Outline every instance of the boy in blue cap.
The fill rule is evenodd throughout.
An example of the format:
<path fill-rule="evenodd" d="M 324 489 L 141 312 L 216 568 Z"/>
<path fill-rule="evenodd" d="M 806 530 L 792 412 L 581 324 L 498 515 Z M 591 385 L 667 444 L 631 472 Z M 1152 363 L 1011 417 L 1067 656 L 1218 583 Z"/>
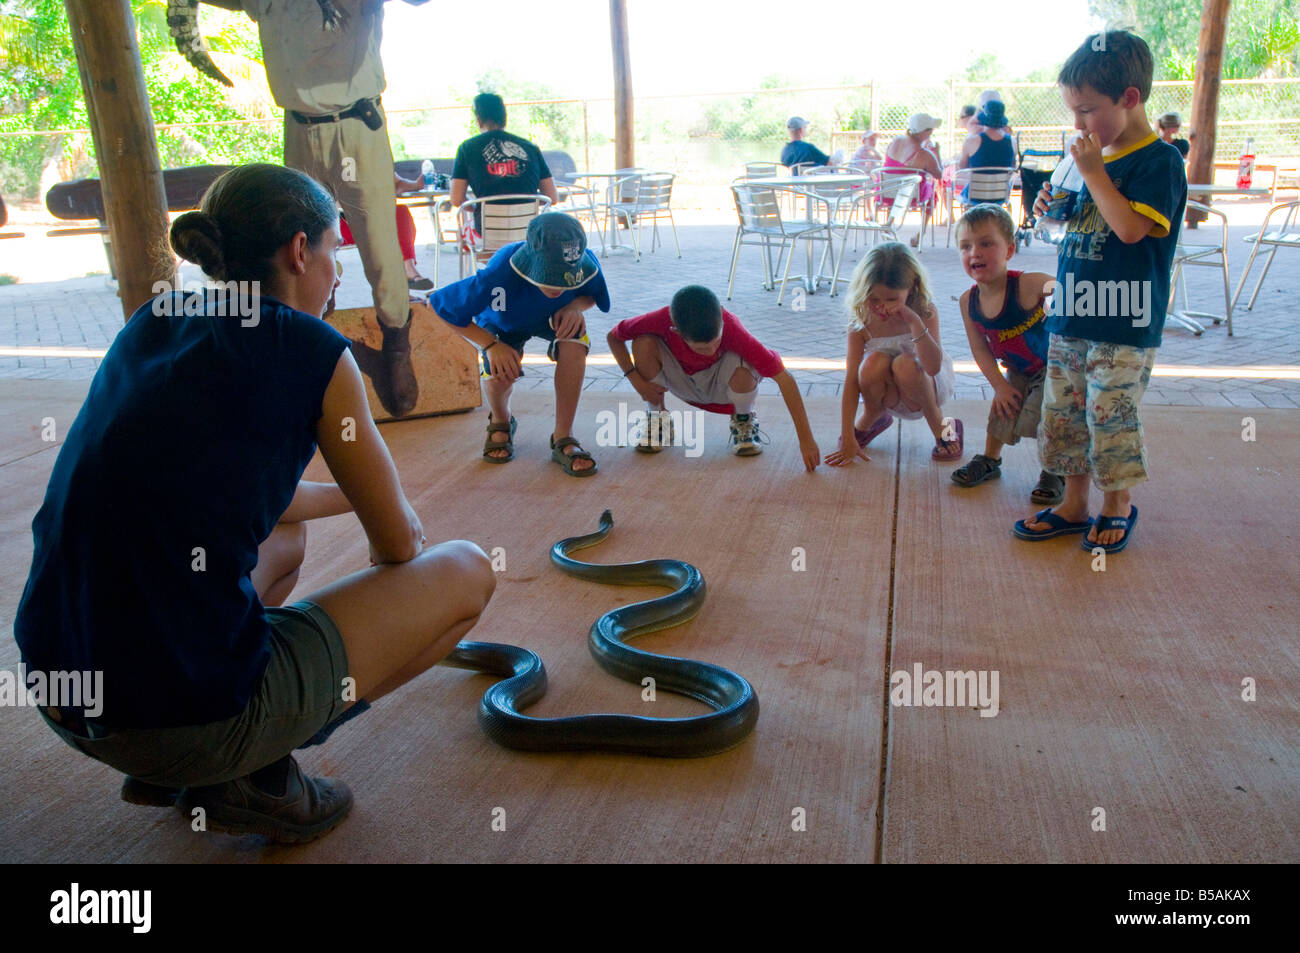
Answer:
<path fill-rule="evenodd" d="M 607 313 L 611 307 L 604 277 L 594 256 L 587 250 L 585 231 L 577 220 L 560 212 L 539 214 L 529 225 L 526 240 L 504 246 L 474 275 L 431 293 L 427 299 L 434 312 L 482 351 L 484 389 L 491 413 L 482 458 L 491 463 L 506 463 L 514 458 L 513 438 L 517 425 L 508 408 L 514 382 L 523 375 L 521 361 L 524 345 L 530 338 L 540 337 L 550 342 L 546 354 L 557 365 L 555 375 L 556 409 L 555 428 L 551 437 L 552 459 L 571 476 L 586 477 L 596 473 L 595 461 L 571 434 L 590 344 L 583 314 L 594 306 Z"/>

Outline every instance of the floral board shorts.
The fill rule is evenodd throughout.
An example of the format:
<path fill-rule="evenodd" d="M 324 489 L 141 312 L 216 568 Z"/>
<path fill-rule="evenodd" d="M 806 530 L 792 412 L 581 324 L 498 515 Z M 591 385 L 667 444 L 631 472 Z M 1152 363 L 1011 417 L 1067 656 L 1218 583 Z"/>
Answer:
<path fill-rule="evenodd" d="M 1092 473 L 1095 485 L 1104 491 L 1124 490 L 1148 479 L 1147 456 L 1137 407 L 1148 385 L 1157 350 L 1055 335 L 1050 338 L 1039 438 L 1040 460 L 1045 471 L 1064 476 Z"/>

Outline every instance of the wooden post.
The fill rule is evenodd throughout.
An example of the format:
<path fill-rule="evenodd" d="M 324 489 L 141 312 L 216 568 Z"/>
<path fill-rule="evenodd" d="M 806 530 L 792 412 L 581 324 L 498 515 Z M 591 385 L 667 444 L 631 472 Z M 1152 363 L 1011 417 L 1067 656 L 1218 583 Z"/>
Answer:
<path fill-rule="evenodd" d="M 1202 14 L 1193 95 L 1191 129 L 1195 134 L 1190 145 L 1188 161 L 1188 178 L 1192 183 L 1213 184 L 1215 150 L 1217 134 L 1217 112 L 1221 81 L 1222 64 L 1230 0 L 1203 0 Z M 1186 219 L 1190 228 L 1206 218 L 1202 212 L 1188 211 Z M 1208 203 L 1211 197 L 1202 194 L 1188 196 L 1203 203 Z"/>
<path fill-rule="evenodd" d="M 632 87 L 628 40 L 627 9 L 626 0 L 610 0 L 610 19 L 613 61 L 615 109 L 615 168 L 630 168 L 634 166 L 633 111 Z"/>
<path fill-rule="evenodd" d="M 130 0 L 64 0 L 95 146 L 107 221 L 114 257 L 125 318 L 153 296 L 154 282 L 175 283 L 175 262 L 166 242 L 169 224 L 165 191 L 151 108 L 145 86 Z"/>

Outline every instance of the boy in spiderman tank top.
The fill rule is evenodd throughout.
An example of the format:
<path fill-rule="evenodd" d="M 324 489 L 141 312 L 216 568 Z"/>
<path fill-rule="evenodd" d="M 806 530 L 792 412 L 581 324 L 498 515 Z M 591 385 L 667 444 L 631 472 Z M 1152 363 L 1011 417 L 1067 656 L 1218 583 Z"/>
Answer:
<path fill-rule="evenodd" d="M 957 224 L 958 244 L 963 267 L 976 284 L 959 299 L 963 320 L 975 362 L 995 390 L 987 425 L 985 450 L 952 473 L 952 482 L 967 488 L 1001 476 L 1001 451 L 1005 445 L 1015 445 L 1023 437 L 1036 438 L 1040 418 L 1048 345 L 1044 305 L 1046 285 L 1053 280 L 1052 274 L 1009 271 L 1007 266 L 1016 249 L 1014 221 L 1002 207 L 984 204 L 971 207 Z M 1063 499 L 1064 478 L 1040 470 L 1039 480 L 1031 494 L 1032 503 L 1049 507 Z"/>

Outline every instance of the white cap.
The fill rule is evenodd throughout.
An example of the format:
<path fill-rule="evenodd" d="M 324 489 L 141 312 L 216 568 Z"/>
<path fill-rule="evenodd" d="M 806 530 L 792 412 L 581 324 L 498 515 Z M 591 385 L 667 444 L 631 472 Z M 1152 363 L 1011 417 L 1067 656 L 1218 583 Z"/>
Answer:
<path fill-rule="evenodd" d="M 928 129 L 938 129 L 941 125 L 941 120 L 925 113 L 916 113 L 909 117 L 907 124 L 907 130 L 909 134 L 918 134 Z"/>
<path fill-rule="evenodd" d="M 788 119 L 787 128 L 791 130 L 807 128 L 810 124 L 809 121 L 799 116 L 792 116 Z"/>

